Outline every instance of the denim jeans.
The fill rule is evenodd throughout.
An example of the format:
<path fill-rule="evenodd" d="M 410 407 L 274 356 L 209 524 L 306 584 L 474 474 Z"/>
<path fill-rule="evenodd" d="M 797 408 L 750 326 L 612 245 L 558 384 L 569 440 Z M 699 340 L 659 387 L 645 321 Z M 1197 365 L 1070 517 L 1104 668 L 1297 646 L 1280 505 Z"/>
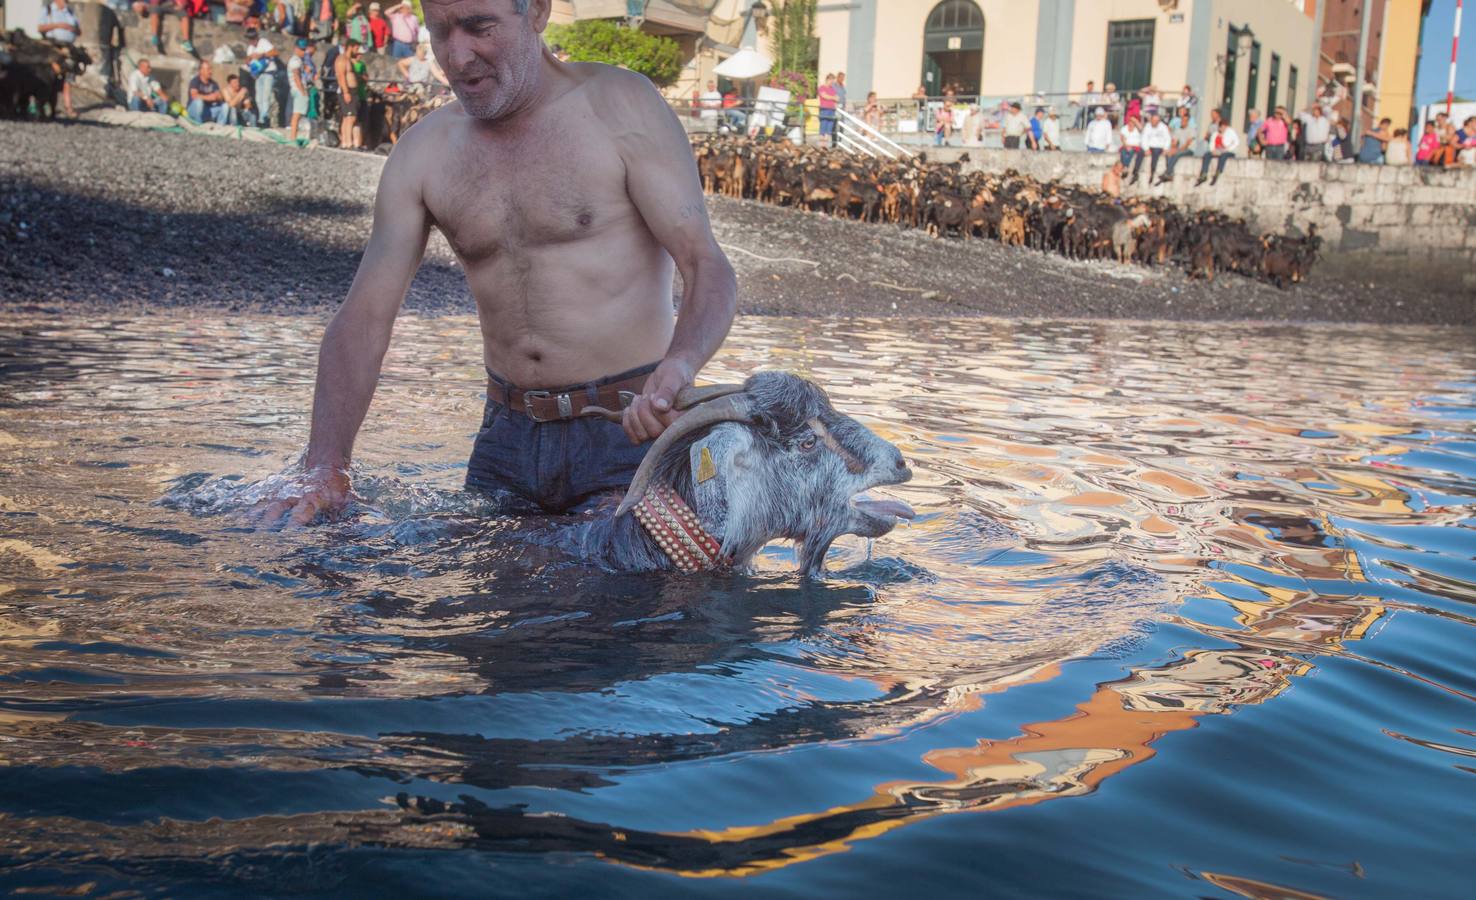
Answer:
<path fill-rule="evenodd" d="M 207 104 L 202 99 L 191 100 L 188 105 L 187 112 L 189 119 L 197 123 L 204 123 L 207 119 L 217 124 L 228 124 L 230 109 L 224 102 L 216 102 Z"/>
<path fill-rule="evenodd" d="M 256 108 L 260 117 L 260 124 L 264 127 L 269 127 L 274 124 L 279 106 L 276 94 L 276 72 L 269 72 L 257 76 L 255 87 L 255 94 Z"/>
<path fill-rule="evenodd" d="M 1201 179 L 1207 175 L 1212 161 L 1217 161 L 1216 166 L 1216 177 L 1223 173 L 1226 162 L 1235 154 L 1228 152 L 1210 153 L 1203 158 L 1200 171 Z"/>
<path fill-rule="evenodd" d="M 482 422 L 473 446 L 466 478 L 466 488 L 505 497 L 511 495 L 550 512 L 564 512 L 597 495 L 624 490 L 629 485 L 649 445 L 632 445 L 620 425 L 594 416 L 539 422 L 502 402 L 511 386 L 493 374 Z M 652 364 L 582 385 L 551 389 L 554 394 L 583 391 L 648 373 L 656 367 Z"/>
<path fill-rule="evenodd" d="M 390 55 L 394 58 L 406 58 L 415 56 L 415 48 L 414 44 L 401 41 L 391 38 L 389 48 Z"/>
<path fill-rule="evenodd" d="M 1194 155 L 1193 149 L 1185 149 L 1168 155 L 1166 163 L 1163 177 L 1168 178 L 1172 177 L 1174 173 L 1174 169 L 1178 160 L 1182 157 Z"/>
<path fill-rule="evenodd" d="M 1264 149 L 1264 155 L 1266 159 L 1279 160 L 1284 160 L 1286 156 L 1286 144 L 1279 144 L 1277 145 L 1267 145 Z"/>

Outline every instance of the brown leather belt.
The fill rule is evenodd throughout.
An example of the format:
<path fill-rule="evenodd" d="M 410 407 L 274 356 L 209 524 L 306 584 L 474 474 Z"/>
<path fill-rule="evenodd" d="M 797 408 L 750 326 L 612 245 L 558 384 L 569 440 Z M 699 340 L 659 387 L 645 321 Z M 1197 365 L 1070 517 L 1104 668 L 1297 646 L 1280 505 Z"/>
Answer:
<path fill-rule="evenodd" d="M 526 390 L 506 387 L 495 382 L 489 382 L 489 394 L 510 409 L 520 412 L 537 422 L 547 422 L 571 419 L 586 415 L 599 415 L 606 411 L 619 411 L 627 407 L 642 390 L 650 373 L 595 387 L 588 386 L 561 392 L 546 390 Z M 600 411 L 584 412 L 588 407 L 597 407 Z"/>

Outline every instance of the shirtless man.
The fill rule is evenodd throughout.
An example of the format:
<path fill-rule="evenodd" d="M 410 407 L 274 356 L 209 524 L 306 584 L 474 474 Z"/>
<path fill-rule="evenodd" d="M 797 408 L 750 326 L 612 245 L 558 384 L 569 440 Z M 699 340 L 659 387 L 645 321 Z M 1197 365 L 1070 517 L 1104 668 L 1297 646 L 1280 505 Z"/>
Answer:
<path fill-rule="evenodd" d="M 422 120 L 398 141 L 382 172 L 369 242 L 346 300 L 322 337 L 302 490 L 265 508 L 261 521 L 303 524 L 348 502 L 351 449 L 373 395 L 395 317 L 422 257 L 431 225 L 440 228 L 462 264 L 478 308 L 489 385 L 487 407 L 467 471 L 469 488 L 511 492 L 548 510 L 565 510 L 593 495 L 626 487 L 645 448 L 677 416 L 672 402 L 725 339 L 737 303 L 735 274 L 711 234 L 695 162 L 683 128 L 653 85 L 640 74 L 601 64 L 559 62 L 541 40 L 552 0 L 423 0 L 432 47 L 458 99 Z M 626 403 L 622 425 L 576 414 L 592 398 L 608 408 Z M 672 312 L 673 262 L 685 282 L 678 319 Z"/>

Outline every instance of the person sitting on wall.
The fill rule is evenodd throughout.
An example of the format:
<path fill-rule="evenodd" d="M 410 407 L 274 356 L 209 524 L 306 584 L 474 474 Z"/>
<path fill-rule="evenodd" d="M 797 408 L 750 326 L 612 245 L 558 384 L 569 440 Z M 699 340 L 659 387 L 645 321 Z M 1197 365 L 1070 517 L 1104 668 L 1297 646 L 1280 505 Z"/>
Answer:
<path fill-rule="evenodd" d="M 212 64 L 203 60 L 199 65 L 197 74 L 188 85 L 189 98 L 187 113 L 190 120 L 202 124 L 207 121 L 223 124 L 228 124 L 229 108 L 225 102 L 224 94 L 212 77 Z"/>
<path fill-rule="evenodd" d="M 1196 182 L 1196 186 L 1201 185 L 1206 181 L 1211 161 L 1216 161 L 1217 165 L 1215 174 L 1211 180 L 1212 185 L 1216 184 L 1229 158 L 1233 157 L 1236 149 L 1240 146 L 1239 136 L 1230 124 L 1220 115 L 1218 110 L 1211 111 L 1212 125 L 1205 138 L 1207 150 L 1202 162 L 1200 175 Z"/>
<path fill-rule="evenodd" d="M 146 111 L 167 113 L 170 99 L 157 80 L 152 77 L 152 65 L 149 59 L 143 58 L 138 61 L 136 69 L 129 76 L 127 87 L 127 96 L 128 108 L 132 111 Z"/>

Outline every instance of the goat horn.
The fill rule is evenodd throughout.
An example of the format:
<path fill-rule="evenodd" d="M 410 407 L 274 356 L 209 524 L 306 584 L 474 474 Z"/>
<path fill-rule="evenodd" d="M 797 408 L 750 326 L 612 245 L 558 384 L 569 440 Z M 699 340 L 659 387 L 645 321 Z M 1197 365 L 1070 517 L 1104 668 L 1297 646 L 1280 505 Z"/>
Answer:
<path fill-rule="evenodd" d="M 748 421 L 752 416 L 752 405 L 747 394 L 738 393 L 709 401 L 683 414 L 656 438 L 642 460 L 627 492 L 616 511 L 616 516 L 622 515 L 639 503 L 649 488 L 657 463 L 669 448 L 684 436 L 703 428 L 729 421 Z"/>
<path fill-rule="evenodd" d="M 675 408 L 685 410 L 715 399 L 742 392 L 743 384 L 717 384 L 715 385 L 693 386 L 685 388 L 679 391 L 675 399 Z"/>

